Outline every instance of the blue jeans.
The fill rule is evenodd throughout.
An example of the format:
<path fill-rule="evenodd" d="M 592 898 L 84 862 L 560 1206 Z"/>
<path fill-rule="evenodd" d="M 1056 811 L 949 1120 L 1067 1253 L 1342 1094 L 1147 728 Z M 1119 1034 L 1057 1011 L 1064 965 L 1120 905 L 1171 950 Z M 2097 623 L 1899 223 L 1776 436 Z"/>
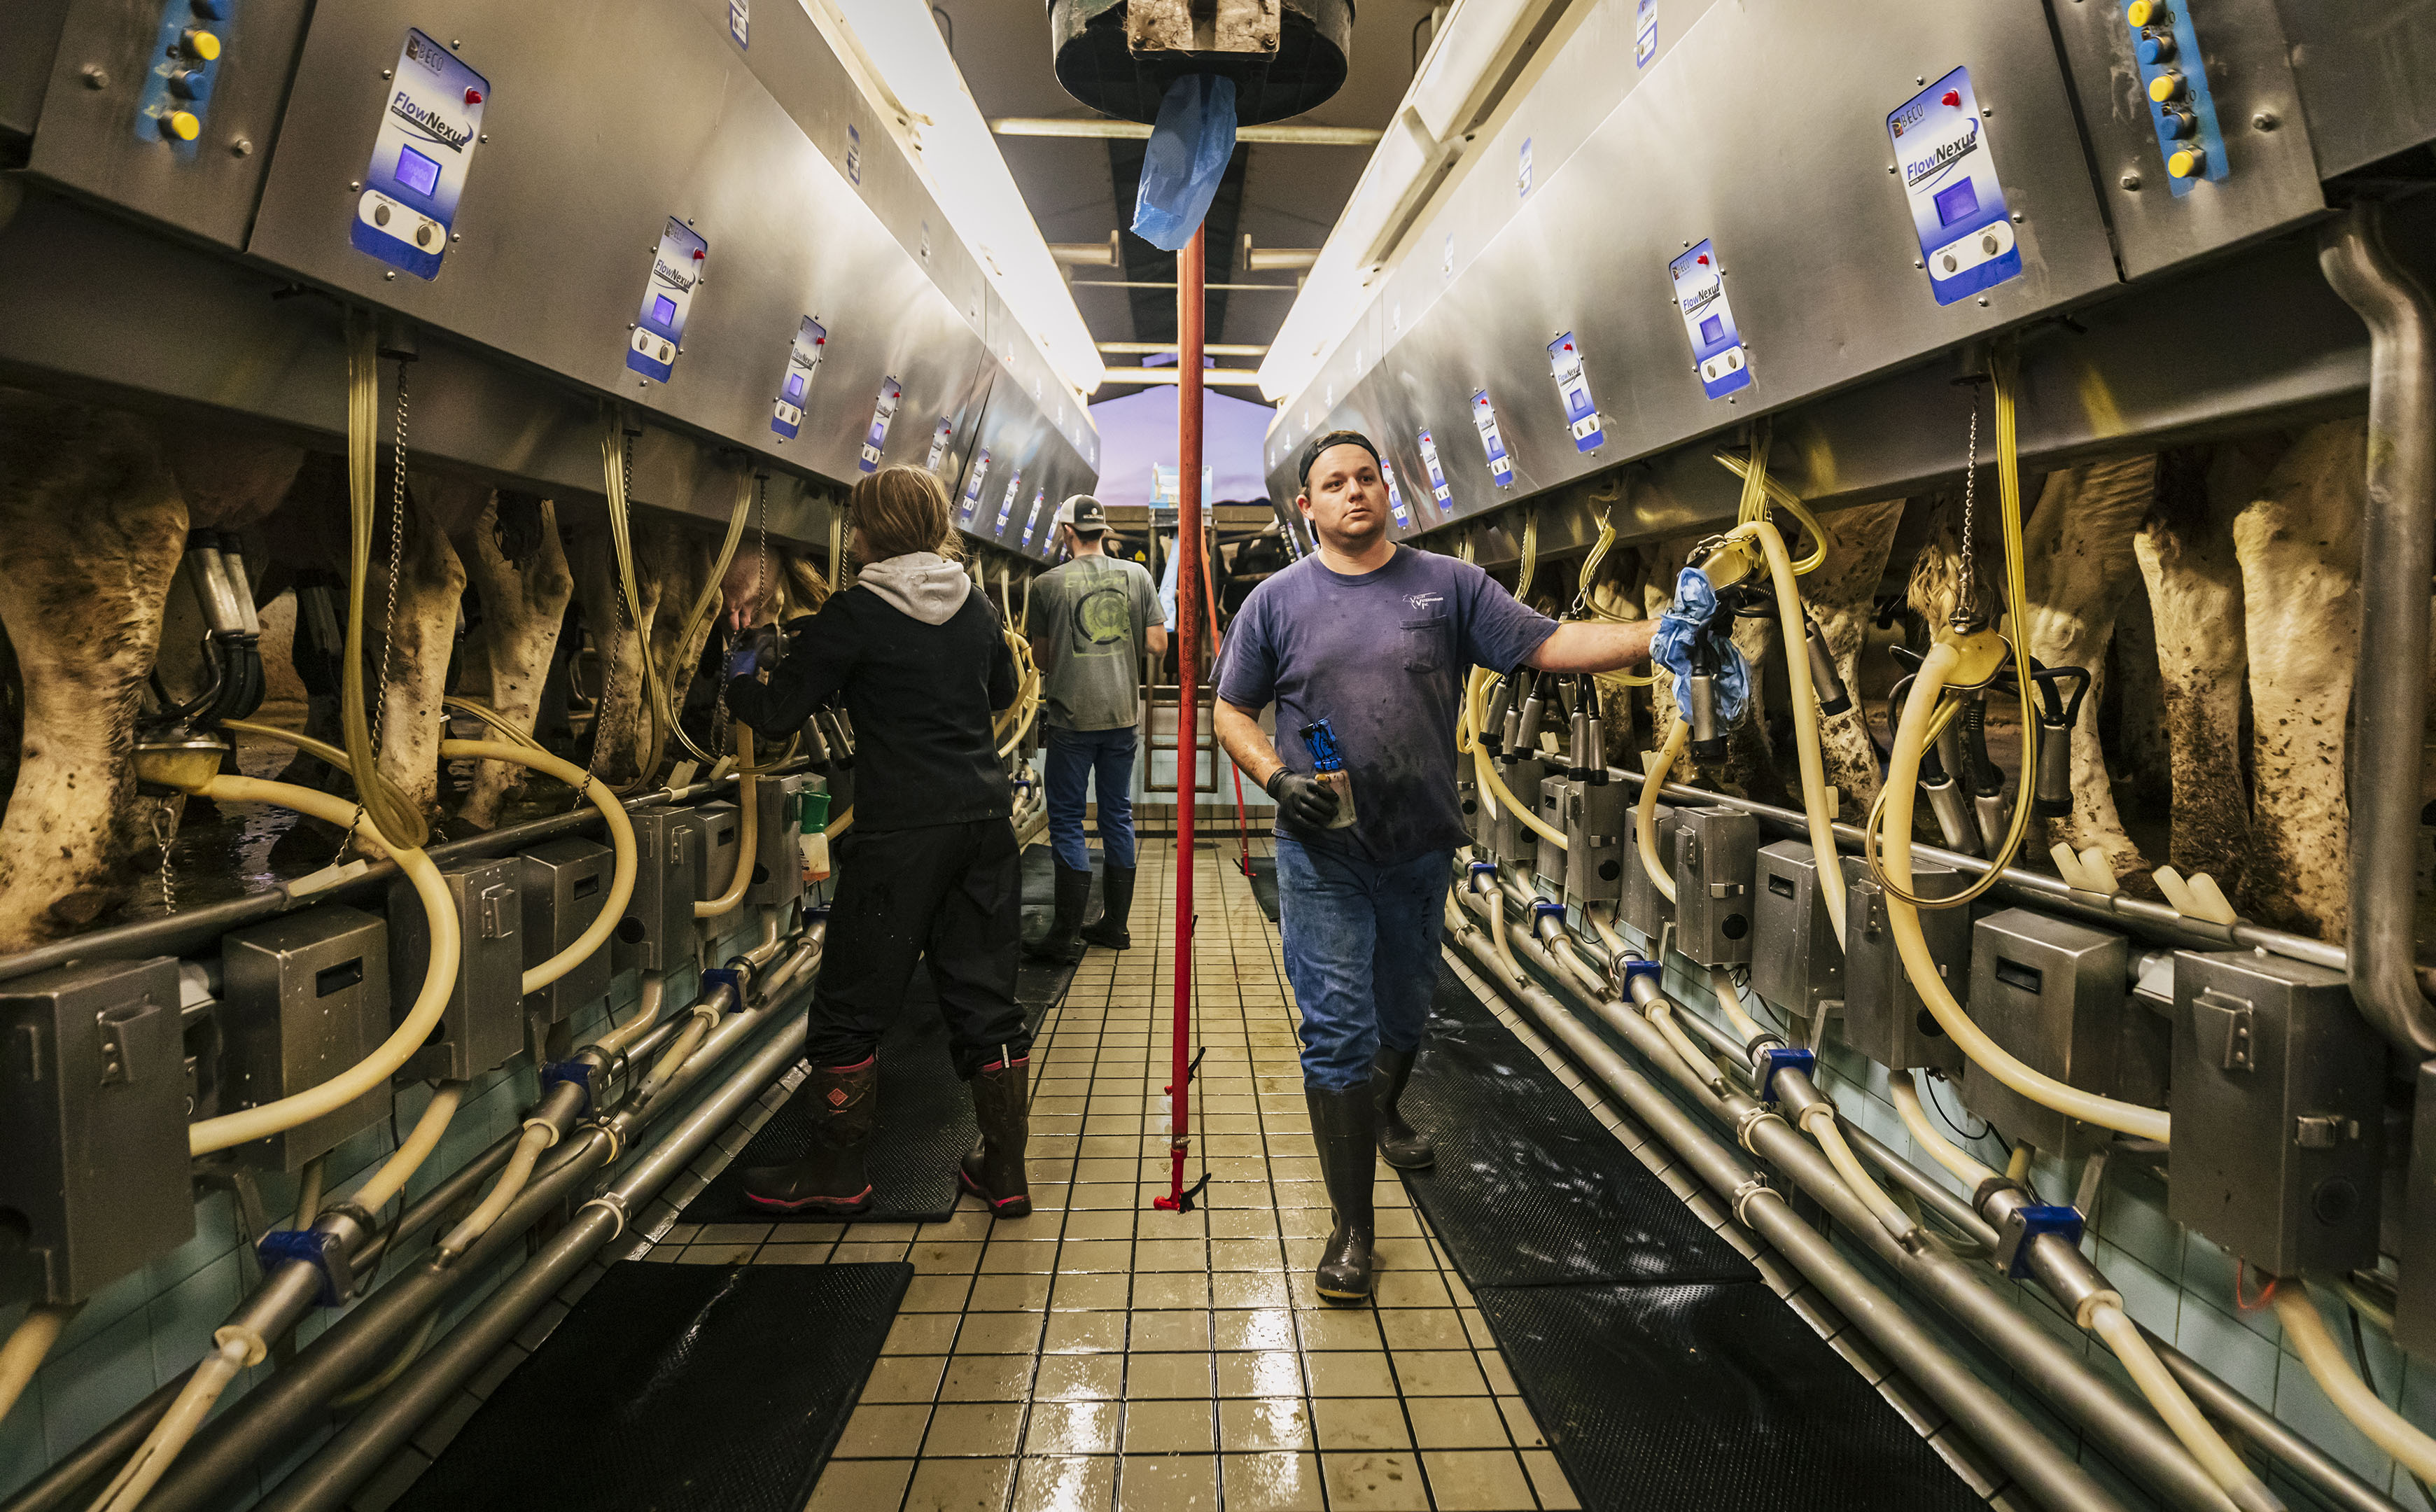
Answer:
<path fill-rule="evenodd" d="M 1443 898 L 1450 885 L 1452 851 L 1436 851 L 1393 868 L 1311 848 L 1287 836 L 1276 840 L 1283 960 L 1301 1012 L 1302 1062 L 1307 1085 L 1334 1090 L 1367 1085 L 1378 1047 L 1412 1051 L 1420 1044 L 1436 977 Z"/>
<path fill-rule="evenodd" d="M 1108 867 L 1132 870 L 1137 862 L 1130 791 L 1137 741 L 1136 730 L 1131 726 L 1097 731 L 1077 731 L 1051 725 L 1046 728 L 1045 774 L 1051 841 L 1057 861 L 1071 870 L 1089 870 L 1084 824 L 1087 791 L 1096 773 L 1098 827 Z"/>

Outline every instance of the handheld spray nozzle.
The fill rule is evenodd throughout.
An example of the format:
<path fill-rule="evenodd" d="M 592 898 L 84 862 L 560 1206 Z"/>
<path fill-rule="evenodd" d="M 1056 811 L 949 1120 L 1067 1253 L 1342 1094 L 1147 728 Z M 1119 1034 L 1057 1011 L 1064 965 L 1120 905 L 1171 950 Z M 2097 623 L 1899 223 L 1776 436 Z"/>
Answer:
<path fill-rule="evenodd" d="M 1828 716 L 1839 715 L 1851 710 L 1853 704 L 1820 626 L 1805 608 L 1803 615 L 1805 629 L 1805 645 L 1813 684 L 1820 714 Z"/>
<path fill-rule="evenodd" d="M 1337 814 L 1327 826 L 1331 828 L 1349 827 L 1357 821 L 1350 776 L 1330 721 L 1324 718 L 1301 726 L 1298 732 L 1313 761 L 1314 776 L 1337 798 Z"/>

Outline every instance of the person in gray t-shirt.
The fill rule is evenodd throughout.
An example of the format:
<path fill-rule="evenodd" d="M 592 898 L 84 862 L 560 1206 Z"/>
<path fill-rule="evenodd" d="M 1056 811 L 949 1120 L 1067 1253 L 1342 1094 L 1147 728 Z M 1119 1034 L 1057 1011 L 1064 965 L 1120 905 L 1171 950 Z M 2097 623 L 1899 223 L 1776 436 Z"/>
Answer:
<path fill-rule="evenodd" d="M 1041 680 L 1049 826 L 1056 869 L 1053 920 L 1047 934 L 1025 947 L 1034 958 L 1071 964 L 1082 958 L 1085 941 L 1121 951 L 1131 945 L 1126 927 L 1136 872 L 1130 795 L 1140 701 L 1140 668 L 1145 650 L 1155 661 L 1164 655 L 1167 637 L 1155 586 L 1145 567 L 1104 553 L 1108 531 L 1105 509 L 1097 498 L 1078 495 L 1065 501 L 1055 513 L 1055 532 L 1073 559 L 1033 581 L 1027 624 Z M 1084 825 L 1087 790 L 1097 781 L 1098 827 L 1105 853 L 1102 919 L 1085 925 L 1090 879 Z"/>

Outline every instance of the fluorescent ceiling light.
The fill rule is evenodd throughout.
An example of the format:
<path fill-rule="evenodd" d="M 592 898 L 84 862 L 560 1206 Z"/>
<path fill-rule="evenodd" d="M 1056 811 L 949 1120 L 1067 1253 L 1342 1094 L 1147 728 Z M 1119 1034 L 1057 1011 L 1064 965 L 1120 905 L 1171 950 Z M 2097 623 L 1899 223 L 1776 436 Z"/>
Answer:
<path fill-rule="evenodd" d="M 798 0 L 816 22 L 839 28 L 908 118 L 900 134 L 954 230 L 974 253 L 1015 320 L 1035 339 L 1053 371 L 1081 396 L 1087 396 L 1104 381 L 1099 353 L 1054 260 L 942 37 L 926 0 Z"/>

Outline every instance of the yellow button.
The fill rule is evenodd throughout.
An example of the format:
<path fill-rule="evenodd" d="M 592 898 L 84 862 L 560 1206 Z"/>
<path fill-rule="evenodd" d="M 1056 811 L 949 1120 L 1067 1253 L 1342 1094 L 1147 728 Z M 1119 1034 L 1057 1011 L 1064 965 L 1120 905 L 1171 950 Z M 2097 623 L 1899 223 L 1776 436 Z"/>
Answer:
<path fill-rule="evenodd" d="M 2167 162 L 2169 173 L 2176 179 L 2191 178 L 2202 174 L 2205 165 L 2204 149 L 2195 147 L 2179 148 L 2169 155 Z"/>
<path fill-rule="evenodd" d="M 181 35 L 182 48 L 191 57 L 203 61 L 215 61 L 221 53 L 221 43 L 217 35 L 201 28 L 189 28 Z"/>
<path fill-rule="evenodd" d="M 2146 26 L 2159 17 L 2164 8 L 2154 0 L 2132 0 L 2126 10 L 2126 20 L 2132 27 Z"/>
<path fill-rule="evenodd" d="M 2169 102 L 2180 97 L 2184 93 L 2185 82 L 2182 75 L 2172 70 L 2158 75 L 2151 79 L 2148 87 L 2149 96 L 2154 101 L 2161 104 Z"/>
<path fill-rule="evenodd" d="M 200 130 L 200 120 L 195 113 L 185 111 L 175 111 L 162 117 L 163 128 L 165 133 L 180 140 L 191 142 L 199 137 Z"/>

